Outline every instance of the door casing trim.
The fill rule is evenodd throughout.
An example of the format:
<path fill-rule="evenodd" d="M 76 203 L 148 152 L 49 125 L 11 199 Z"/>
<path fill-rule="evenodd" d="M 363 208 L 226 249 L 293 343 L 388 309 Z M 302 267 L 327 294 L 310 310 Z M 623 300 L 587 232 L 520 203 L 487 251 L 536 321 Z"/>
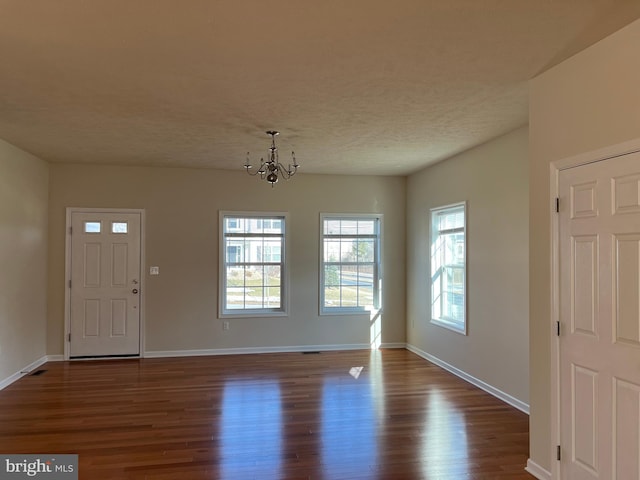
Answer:
<path fill-rule="evenodd" d="M 66 213 L 65 236 L 65 277 L 64 286 L 65 290 L 64 317 L 65 322 L 63 343 L 64 347 L 64 360 L 70 360 L 70 356 L 68 336 L 71 328 L 70 307 L 70 299 L 71 290 L 68 285 L 71 279 L 71 248 L 72 244 L 71 225 L 71 218 L 73 213 L 115 213 L 140 214 L 140 306 L 139 313 L 140 317 L 139 322 L 139 358 L 143 358 L 145 349 L 145 294 L 146 290 L 145 285 L 146 272 L 145 261 L 145 209 L 113 208 L 96 208 L 66 207 Z"/>

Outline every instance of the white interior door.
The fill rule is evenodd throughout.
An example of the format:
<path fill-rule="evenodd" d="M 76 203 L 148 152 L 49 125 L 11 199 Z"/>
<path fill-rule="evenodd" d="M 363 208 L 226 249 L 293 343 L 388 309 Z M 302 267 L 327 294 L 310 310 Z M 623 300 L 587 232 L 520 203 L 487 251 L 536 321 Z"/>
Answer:
<path fill-rule="evenodd" d="M 625 480 L 640 479 L 640 155 L 636 153 L 562 171 L 559 178 L 560 206 L 559 221 L 560 237 L 560 387 L 561 471 L 562 479 L 581 479 Z"/>
<path fill-rule="evenodd" d="M 141 254 L 141 215 L 136 213 L 71 212 L 71 244 L 70 325 L 69 358 L 120 355 L 138 355 L 140 335 L 140 290 Z"/>

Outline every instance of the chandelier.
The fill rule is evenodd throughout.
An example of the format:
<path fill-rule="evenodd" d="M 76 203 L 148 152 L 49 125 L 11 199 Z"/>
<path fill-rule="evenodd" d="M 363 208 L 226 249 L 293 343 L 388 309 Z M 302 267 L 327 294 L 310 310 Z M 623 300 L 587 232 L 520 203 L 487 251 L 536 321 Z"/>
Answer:
<path fill-rule="evenodd" d="M 282 176 L 286 181 L 296 173 L 299 166 L 297 162 L 293 150 L 291 153 L 293 164 L 289 164 L 286 168 L 283 164 L 279 162 L 278 149 L 275 144 L 275 136 L 279 135 L 279 132 L 270 130 L 265 133 L 271 136 L 272 141 L 267 160 L 261 157 L 259 169 L 255 173 L 251 173 L 249 169 L 253 168 L 250 162 L 249 155 L 247 151 L 247 158 L 244 167 L 249 175 L 253 176 L 260 175 L 260 178 L 270 183 L 272 187 Z"/>

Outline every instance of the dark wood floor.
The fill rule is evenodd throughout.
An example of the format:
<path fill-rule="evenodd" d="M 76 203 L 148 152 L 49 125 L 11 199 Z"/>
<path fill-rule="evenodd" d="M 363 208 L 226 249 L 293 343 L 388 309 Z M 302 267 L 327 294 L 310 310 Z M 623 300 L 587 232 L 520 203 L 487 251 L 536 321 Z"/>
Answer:
<path fill-rule="evenodd" d="M 0 392 L 0 453 L 79 453 L 81 480 L 136 479 L 162 480 L 181 479 L 443 479 L 533 479 L 523 471 L 528 454 L 528 416 L 406 350 L 323 352 L 319 354 L 273 354 L 183 358 L 49 363 L 41 367 L 46 373 L 24 377 Z M 364 367 L 359 375 L 352 367 Z"/>

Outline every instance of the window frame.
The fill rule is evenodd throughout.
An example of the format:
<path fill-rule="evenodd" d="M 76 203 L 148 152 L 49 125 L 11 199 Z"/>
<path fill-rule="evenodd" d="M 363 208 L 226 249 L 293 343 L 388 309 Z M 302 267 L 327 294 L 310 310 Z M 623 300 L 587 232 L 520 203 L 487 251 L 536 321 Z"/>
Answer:
<path fill-rule="evenodd" d="M 289 228 L 289 217 L 288 212 L 227 211 L 226 211 L 220 210 L 219 215 L 219 267 L 218 318 L 278 317 L 288 316 L 289 308 L 289 277 L 288 260 Z M 230 217 L 244 219 L 259 220 L 261 224 L 264 219 L 273 219 L 278 218 L 282 220 L 282 233 L 280 237 L 282 242 L 282 252 L 279 264 L 281 268 L 280 281 L 280 308 L 244 308 L 236 309 L 226 308 L 227 276 L 227 247 L 226 240 L 228 235 L 225 229 L 225 219 Z M 247 262 L 251 263 L 260 263 L 273 266 L 274 262 L 265 262 L 263 258 L 259 262 Z"/>
<path fill-rule="evenodd" d="M 352 315 L 360 315 L 368 313 L 371 309 L 378 311 L 382 309 L 382 289 L 383 267 L 382 256 L 383 234 L 383 215 L 375 213 L 360 214 L 348 213 L 320 213 L 319 251 L 319 316 Z M 374 236 L 368 235 L 367 238 L 375 238 L 374 253 L 374 260 L 373 265 L 374 269 L 372 282 L 373 286 L 373 306 L 339 306 L 333 307 L 325 305 L 325 237 L 324 228 L 325 220 L 375 220 L 375 224 L 377 231 Z"/>
<path fill-rule="evenodd" d="M 429 260 L 430 279 L 429 283 L 430 289 L 430 305 L 429 309 L 430 323 L 450 330 L 463 335 L 467 335 L 468 331 L 468 293 L 468 254 L 468 235 L 467 231 L 468 213 L 467 202 L 463 201 L 446 205 L 435 207 L 430 209 L 429 218 L 429 246 L 428 250 Z M 463 272 L 463 280 L 462 285 L 464 290 L 462 294 L 463 302 L 462 314 L 463 318 L 461 322 L 453 318 L 444 316 L 436 317 L 434 310 L 435 303 L 434 298 L 435 287 L 434 254 L 432 254 L 433 246 L 436 242 L 443 234 L 463 233 L 464 243 L 463 248 L 464 258 L 461 266 L 451 264 L 450 268 L 461 268 Z M 452 213 L 461 209 L 463 216 L 463 223 L 462 227 L 447 229 L 436 229 L 436 215 L 446 212 Z M 440 270 L 444 269 L 446 265 L 442 260 Z M 440 306 L 441 313 L 444 309 Z"/>

